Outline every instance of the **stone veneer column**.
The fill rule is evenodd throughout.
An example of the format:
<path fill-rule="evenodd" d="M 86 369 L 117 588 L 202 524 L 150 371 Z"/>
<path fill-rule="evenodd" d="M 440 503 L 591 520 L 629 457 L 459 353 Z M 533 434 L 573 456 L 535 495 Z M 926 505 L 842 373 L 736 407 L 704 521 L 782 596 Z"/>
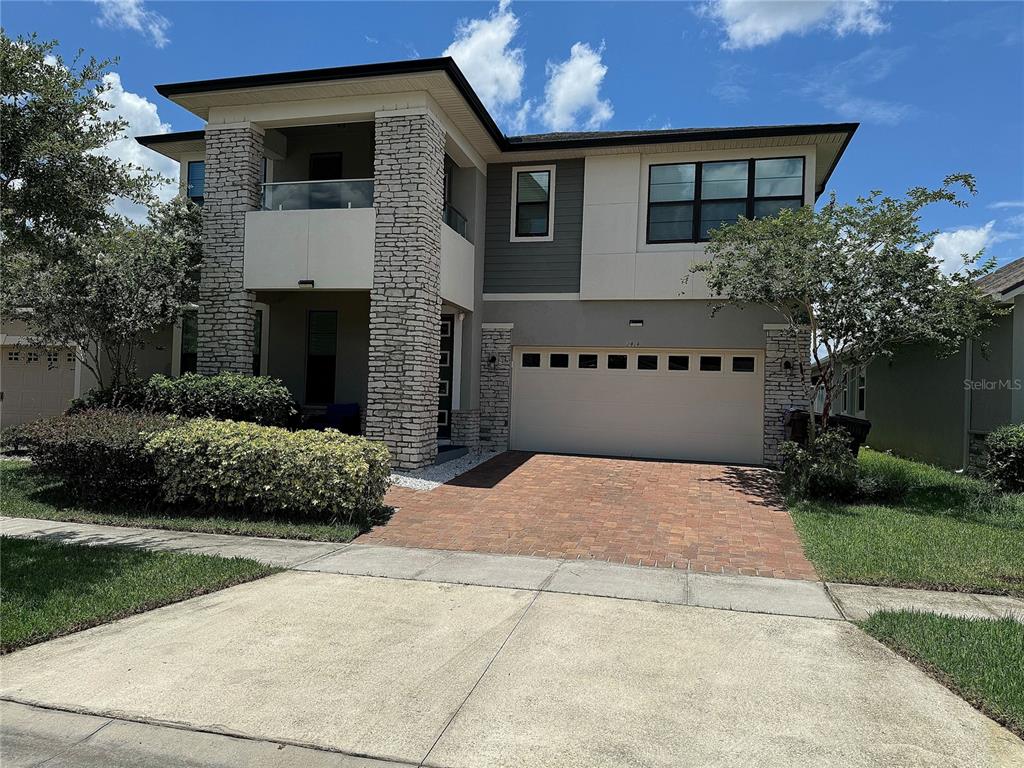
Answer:
<path fill-rule="evenodd" d="M 488 448 L 505 449 L 509 447 L 510 401 L 512 365 L 512 324 L 482 324 L 482 326 L 480 386 L 480 444 Z"/>
<path fill-rule="evenodd" d="M 763 459 L 766 464 L 777 465 L 781 457 L 780 448 L 784 438 L 784 421 L 785 411 L 790 408 L 808 408 L 810 335 L 805 329 L 797 332 L 787 325 L 765 325 L 766 338 L 764 389 Z"/>
<path fill-rule="evenodd" d="M 469 448 L 478 448 L 480 443 L 480 411 L 476 409 L 460 409 L 451 411 L 451 443 Z"/>
<path fill-rule="evenodd" d="M 366 436 L 386 442 L 399 469 L 416 469 L 433 463 L 436 457 L 440 330 L 440 234 L 443 191 L 444 132 L 438 120 L 426 110 L 419 112 L 378 113 L 375 118 L 375 158 L 374 203 L 376 214 L 374 269 L 370 301 L 370 336 Z"/>
<path fill-rule="evenodd" d="M 247 124 L 208 125 L 205 132 L 206 156 L 206 174 L 203 214 L 203 258 L 199 293 L 197 370 L 201 374 L 214 374 L 223 371 L 251 374 L 254 313 L 254 295 L 243 288 L 245 212 L 259 208 L 263 158 L 263 130 L 256 125 Z"/>

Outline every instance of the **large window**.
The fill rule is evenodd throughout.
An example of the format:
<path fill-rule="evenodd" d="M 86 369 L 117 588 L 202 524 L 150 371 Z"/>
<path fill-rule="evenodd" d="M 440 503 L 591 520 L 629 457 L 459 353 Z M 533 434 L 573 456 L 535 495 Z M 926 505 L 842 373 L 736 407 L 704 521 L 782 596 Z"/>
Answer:
<path fill-rule="evenodd" d="M 797 208 L 803 205 L 804 158 L 798 157 L 773 159 L 651 165 L 649 169 L 647 243 L 697 242 L 709 239 L 711 230 L 723 225 L 736 222 L 740 217 L 755 218 L 774 215 L 786 208 Z"/>
<path fill-rule="evenodd" d="M 553 235 L 552 226 L 554 183 L 554 165 L 541 167 L 517 168 L 513 172 L 512 205 L 512 241 L 551 240 Z"/>
<path fill-rule="evenodd" d="M 205 178 L 205 161 L 189 161 L 187 168 L 187 197 L 198 205 L 203 205 L 204 198 Z"/>

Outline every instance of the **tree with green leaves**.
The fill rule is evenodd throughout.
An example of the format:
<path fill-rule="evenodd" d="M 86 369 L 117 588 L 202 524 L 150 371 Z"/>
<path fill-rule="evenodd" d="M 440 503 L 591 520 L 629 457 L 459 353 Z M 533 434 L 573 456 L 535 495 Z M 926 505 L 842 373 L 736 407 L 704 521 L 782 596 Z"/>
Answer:
<path fill-rule="evenodd" d="M 811 343 L 808 354 L 819 374 L 809 393 L 808 411 L 812 413 L 819 390 L 824 390 L 823 425 L 825 429 L 837 386 L 836 365 L 861 366 L 880 356 L 891 356 L 903 345 L 920 343 L 932 345 L 939 355 L 950 355 L 991 325 L 998 310 L 974 283 L 995 265 L 981 262 L 981 253 L 963 255 L 964 267 L 947 275 L 931 252 L 938 232 L 921 229 L 922 210 L 941 201 L 960 207 L 967 205 L 957 192 L 961 189 L 975 195 L 975 179 L 966 173 L 947 176 L 939 188 L 914 187 L 902 198 L 889 197 L 876 190 L 850 204 L 840 204 L 833 193 L 819 211 L 809 206 L 756 220 L 740 219 L 737 223 L 714 229 L 706 249 L 707 260 L 694 266 L 692 271 L 704 274 L 710 294 L 722 298 L 716 305 L 766 305 L 777 312 L 795 335 L 809 332 Z"/>
<path fill-rule="evenodd" d="M 126 122 L 107 117 L 110 106 L 103 98 L 108 88 L 104 77 L 113 62 L 84 59 L 81 51 L 69 64 L 55 54 L 57 42 L 41 42 L 34 36 L 12 39 L 0 32 L 0 213 L 1 246 L 0 316 L 25 322 L 32 346 L 77 346 L 79 358 L 103 387 L 125 384 L 135 375 L 134 357 L 147 334 L 176 321 L 185 303 L 194 299 L 201 252 L 201 217 L 199 209 L 184 197 L 160 204 L 153 193 L 160 178 L 146 170 L 101 154 L 106 144 L 125 135 Z M 149 206 L 149 221 L 136 224 L 113 212 L 112 203 L 119 198 Z"/>

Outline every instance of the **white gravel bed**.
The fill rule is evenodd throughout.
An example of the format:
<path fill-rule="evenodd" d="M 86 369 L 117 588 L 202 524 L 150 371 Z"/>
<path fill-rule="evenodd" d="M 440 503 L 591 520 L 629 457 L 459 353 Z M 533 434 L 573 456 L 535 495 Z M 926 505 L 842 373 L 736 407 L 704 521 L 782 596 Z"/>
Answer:
<path fill-rule="evenodd" d="M 491 450 L 471 450 L 465 456 L 451 460 L 440 465 L 435 465 L 418 470 L 406 472 L 394 472 L 391 476 L 391 484 L 416 490 L 431 490 L 449 481 L 497 455 L 501 451 Z"/>

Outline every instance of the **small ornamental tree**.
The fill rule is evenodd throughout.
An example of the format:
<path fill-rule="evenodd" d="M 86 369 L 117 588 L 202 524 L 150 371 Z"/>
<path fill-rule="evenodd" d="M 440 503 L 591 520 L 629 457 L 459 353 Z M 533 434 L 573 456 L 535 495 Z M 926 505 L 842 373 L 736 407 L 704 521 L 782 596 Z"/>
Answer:
<path fill-rule="evenodd" d="M 124 385 L 135 375 L 135 355 L 146 335 L 177 320 L 184 303 L 194 299 L 201 254 L 201 213 L 195 205 L 182 198 L 159 204 L 153 191 L 160 178 L 140 167 L 104 155 L 102 149 L 125 134 L 126 121 L 109 117 L 110 104 L 103 99 L 110 86 L 106 76 L 112 61 L 85 60 L 81 52 L 68 63 L 56 54 L 57 42 L 40 42 L 35 35 L 13 39 L 0 30 L 0 241 L 0 316 L 25 321 L 29 345 L 39 346 L 77 346 L 79 358 L 102 387 Z M 112 203 L 118 198 L 151 206 L 148 223 L 136 224 L 114 213 Z"/>
<path fill-rule="evenodd" d="M 198 207 L 180 196 L 169 202 L 151 204 L 149 221 L 141 225 L 124 220 L 111 221 L 100 231 L 77 242 L 75 257 L 62 260 L 40 269 L 33 257 L 12 255 L 7 259 L 6 290 L 17 297 L 16 305 L 9 315 L 24 320 L 30 329 L 30 343 L 40 346 L 77 346 L 81 363 L 95 376 L 100 388 L 124 386 L 136 377 L 136 355 L 147 335 L 174 323 L 187 303 L 196 298 L 200 251 L 201 216 Z"/>
<path fill-rule="evenodd" d="M 949 175 L 938 189 L 914 187 L 902 198 L 889 197 L 876 190 L 852 204 L 840 204 L 833 193 L 819 211 L 809 207 L 781 211 L 777 216 L 754 220 L 741 219 L 736 223 L 713 230 L 706 251 L 708 259 L 692 268 L 705 276 L 710 294 L 722 298 L 713 311 L 724 305 L 765 305 L 775 310 L 795 334 L 810 331 L 810 355 L 820 375 L 809 394 L 808 411 L 813 414 L 818 390 L 824 389 L 822 424 L 825 429 L 837 386 L 836 364 L 863 365 L 880 356 L 889 356 L 905 344 L 924 343 L 934 346 L 940 356 L 954 354 L 965 340 L 975 338 L 992 323 L 999 311 L 973 283 L 994 265 L 979 265 L 981 253 L 963 254 L 964 268 L 946 275 L 932 253 L 937 231 L 921 231 L 921 211 L 932 203 L 947 202 L 959 207 L 967 205 L 955 192 L 959 186 L 974 195 L 974 178 L 967 174 Z M 814 438 L 815 419 L 811 417 L 809 427 Z"/>

